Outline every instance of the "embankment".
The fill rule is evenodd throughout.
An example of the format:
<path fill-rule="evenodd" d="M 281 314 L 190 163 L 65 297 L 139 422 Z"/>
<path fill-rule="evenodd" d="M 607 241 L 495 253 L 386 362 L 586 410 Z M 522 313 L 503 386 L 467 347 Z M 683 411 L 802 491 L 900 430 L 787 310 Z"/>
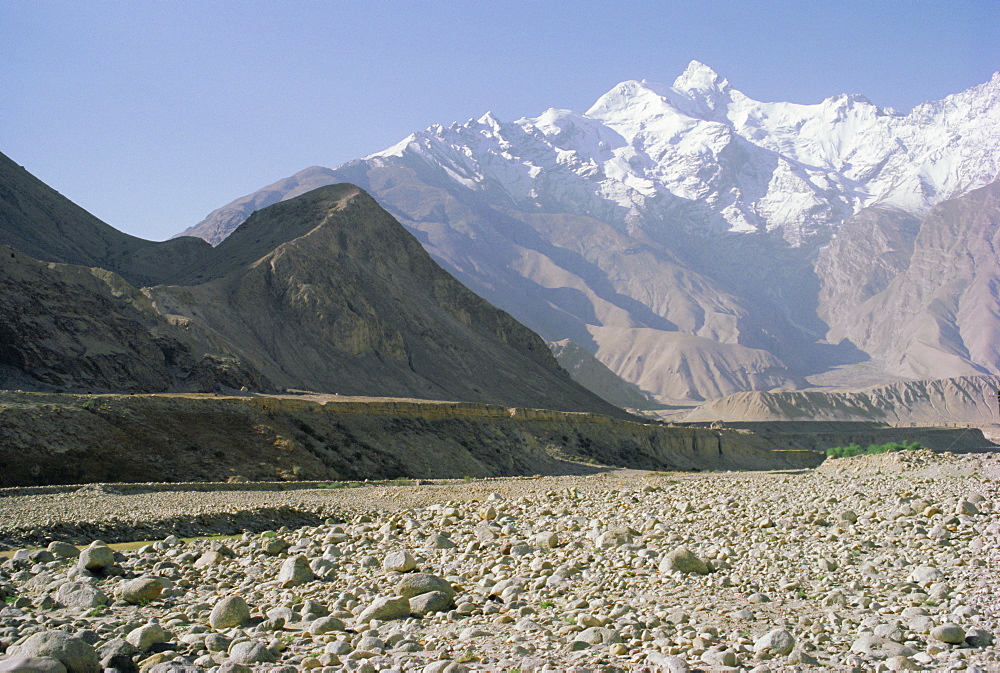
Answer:
<path fill-rule="evenodd" d="M 580 473 L 597 463 L 654 470 L 757 470 L 813 467 L 822 460 L 814 451 L 772 450 L 770 442 L 745 431 L 643 424 L 596 415 L 509 408 L 495 405 L 308 396 L 118 395 L 77 395 L 0 391 L 0 486 L 126 482 L 222 481 L 237 476 L 257 481 L 472 477 Z"/>
<path fill-rule="evenodd" d="M 864 447 L 873 444 L 880 445 L 892 442 L 916 442 L 936 452 L 973 453 L 996 451 L 999 447 L 984 436 L 982 429 L 970 426 L 947 427 L 930 425 L 898 426 L 875 422 L 829 421 L 747 421 L 706 424 L 684 424 L 694 427 L 718 427 L 750 433 L 766 445 L 781 449 L 808 451 L 824 451 L 829 448 L 855 443 Z"/>

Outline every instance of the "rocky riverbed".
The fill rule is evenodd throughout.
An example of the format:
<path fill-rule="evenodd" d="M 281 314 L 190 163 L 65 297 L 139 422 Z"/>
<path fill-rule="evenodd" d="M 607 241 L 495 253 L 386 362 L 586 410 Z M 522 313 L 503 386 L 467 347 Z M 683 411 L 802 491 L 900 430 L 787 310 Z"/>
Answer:
<path fill-rule="evenodd" d="M 116 494 L 110 489 L 2 498 L 0 532 L 9 540 L 64 536 L 41 550 L 20 550 L 1 565 L 0 671 L 199 670 L 237 671 L 686 670 L 1000 670 L 1000 455 L 951 456 L 920 451 L 828 461 L 817 470 L 782 473 L 660 473 L 617 471 L 581 476 L 279 492 L 215 492 Z M 98 540 L 80 551 L 65 542 L 92 528 L 136 539 L 170 524 L 183 533 L 245 524 L 255 511 L 276 528 L 223 539 L 184 542 L 175 535 L 135 549 L 113 551 Z"/>

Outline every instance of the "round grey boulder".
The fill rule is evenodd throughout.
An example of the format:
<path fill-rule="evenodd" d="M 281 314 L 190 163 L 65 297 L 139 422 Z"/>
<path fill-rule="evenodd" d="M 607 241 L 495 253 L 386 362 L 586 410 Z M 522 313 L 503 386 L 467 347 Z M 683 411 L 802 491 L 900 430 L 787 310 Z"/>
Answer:
<path fill-rule="evenodd" d="M 231 639 L 221 634 L 215 633 L 209 633 L 204 640 L 205 648 L 210 652 L 226 652 L 231 644 Z"/>
<path fill-rule="evenodd" d="M 908 578 L 910 581 L 925 585 L 940 581 L 944 577 L 942 572 L 936 568 L 928 566 L 918 566 L 911 571 Z"/>
<path fill-rule="evenodd" d="M 580 641 L 593 645 L 621 643 L 622 639 L 617 631 L 603 627 L 590 627 L 577 634 L 574 639 Z"/>
<path fill-rule="evenodd" d="M 96 650 L 89 644 L 83 640 L 61 631 L 43 631 L 29 636 L 18 648 L 17 656 L 23 657 L 52 658 L 61 662 L 66 668 L 69 673 L 100 673 L 101 669 Z"/>
<path fill-rule="evenodd" d="M 664 573 L 677 571 L 687 574 L 696 574 L 707 575 L 711 571 L 706 563 L 687 548 L 681 547 L 670 552 L 662 559 L 659 565 L 659 570 Z"/>
<path fill-rule="evenodd" d="M 90 546 L 80 551 L 78 563 L 79 567 L 83 568 L 93 573 L 99 573 L 114 564 L 114 553 L 108 546 Z"/>
<path fill-rule="evenodd" d="M 148 623 L 131 631 L 125 636 L 125 640 L 140 651 L 146 652 L 155 645 L 169 641 L 166 633 L 160 625 L 155 623 Z"/>
<path fill-rule="evenodd" d="M 409 601 L 404 597 L 377 597 L 357 618 L 357 623 L 365 623 L 372 620 L 387 621 L 405 618 L 410 615 L 410 608 Z"/>
<path fill-rule="evenodd" d="M 67 669 L 65 665 L 57 659 L 49 657 L 14 657 L 0 662 L 0 673 L 67 673 Z"/>
<path fill-rule="evenodd" d="M 455 591 L 451 584 L 438 576 L 426 573 L 412 573 L 401 578 L 396 586 L 396 590 L 399 595 L 408 598 L 435 591 L 445 593 L 450 597 L 454 597 Z"/>
<path fill-rule="evenodd" d="M 209 625 L 215 629 L 226 629 L 243 625 L 249 621 L 250 617 L 249 608 L 244 599 L 238 596 L 227 596 L 220 600 L 214 607 L 209 618 Z"/>
<path fill-rule="evenodd" d="M 406 550 L 396 550 L 388 553 L 383 560 L 382 567 L 387 572 L 391 571 L 400 572 L 410 572 L 416 568 L 416 561 Z"/>
<path fill-rule="evenodd" d="M 252 673 L 253 669 L 248 666 L 232 661 L 227 661 L 218 667 L 218 673 Z"/>
<path fill-rule="evenodd" d="M 164 589 L 164 583 L 162 579 L 154 577 L 141 577 L 135 579 L 129 580 L 122 583 L 117 587 L 115 592 L 116 596 L 122 600 L 131 604 L 136 605 L 147 603 L 159 597 Z"/>
<path fill-rule="evenodd" d="M 985 629 L 978 627 L 970 628 L 966 633 L 966 643 L 971 647 L 988 647 L 994 643 L 993 635 Z"/>
<path fill-rule="evenodd" d="M 249 640 L 236 643 L 230 648 L 229 655 L 230 660 L 236 663 L 246 665 L 261 663 L 277 662 L 277 657 L 264 643 L 254 640 Z"/>
<path fill-rule="evenodd" d="M 428 548 L 435 549 L 448 549 L 455 548 L 457 545 L 444 535 L 437 533 L 439 534 L 434 534 L 428 538 L 426 545 Z"/>
<path fill-rule="evenodd" d="M 310 625 L 308 631 L 311 635 L 320 635 L 336 631 L 345 631 L 345 625 L 343 621 L 335 617 L 329 616 L 324 616 L 316 619 Z"/>
<path fill-rule="evenodd" d="M 646 661 L 650 664 L 656 667 L 656 670 L 662 671 L 666 673 L 687 673 L 690 669 L 689 665 L 683 658 L 676 656 L 663 654 L 659 652 L 653 651 L 646 656 Z"/>
<path fill-rule="evenodd" d="M 79 557 L 80 551 L 77 547 L 69 543 L 61 541 L 53 541 L 47 546 L 47 550 L 58 557 L 69 559 L 74 559 Z"/>
<path fill-rule="evenodd" d="M 66 607 L 83 608 L 93 608 L 99 606 L 106 605 L 110 602 L 107 596 L 99 589 L 92 585 L 80 582 L 70 582 L 60 586 L 56 594 L 56 601 Z"/>
<path fill-rule="evenodd" d="M 794 649 L 795 643 L 794 637 L 787 631 L 783 629 L 774 629 L 755 641 L 754 646 L 754 650 L 756 654 L 766 656 L 787 655 Z"/>
<path fill-rule="evenodd" d="M 431 591 L 413 597 L 409 599 L 410 613 L 419 617 L 435 612 L 441 612 L 449 609 L 454 605 L 453 594 L 449 594 L 441 591 Z"/>
<path fill-rule="evenodd" d="M 931 638 L 943 643 L 954 644 L 960 644 L 964 643 L 966 636 L 965 630 L 961 627 L 953 623 L 945 623 L 935 627 L 931 632 Z"/>
<path fill-rule="evenodd" d="M 290 588 L 314 580 L 315 576 L 309 565 L 308 559 L 303 555 L 297 555 L 287 559 L 283 562 L 278 576 L 278 580 L 283 588 Z"/>

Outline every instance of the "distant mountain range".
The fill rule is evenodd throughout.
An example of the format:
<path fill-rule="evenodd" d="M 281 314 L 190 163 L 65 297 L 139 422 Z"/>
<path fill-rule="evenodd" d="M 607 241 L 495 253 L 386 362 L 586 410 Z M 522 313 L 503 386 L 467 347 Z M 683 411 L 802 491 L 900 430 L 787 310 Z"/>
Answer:
<path fill-rule="evenodd" d="M 185 233 L 218 244 L 255 211 L 323 185 L 346 182 L 361 186 L 401 222 L 448 272 L 551 342 L 573 342 L 626 382 L 617 399 L 654 398 L 662 403 L 702 401 L 741 391 L 871 385 L 905 379 L 1000 373 L 997 247 L 1000 158 L 1000 74 L 979 86 L 903 113 L 877 106 L 859 95 L 839 95 L 815 105 L 754 102 L 704 64 L 693 62 L 671 87 L 633 80 L 614 87 L 583 114 L 551 109 L 536 117 L 506 123 L 491 116 L 417 132 L 388 149 L 336 168 L 309 168 L 222 207 Z M 558 347 L 569 369 L 584 372 L 580 349 Z"/>
<path fill-rule="evenodd" d="M 996 427 L 1000 422 L 1000 411 L 997 407 L 997 391 L 1000 387 L 1000 378 L 991 376 L 967 376 L 944 379 L 903 381 L 888 385 L 852 391 L 802 391 L 746 392 L 707 402 L 682 416 L 685 421 L 761 422 L 778 421 L 836 421 L 875 422 L 902 425 L 946 425 L 965 424 Z"/>
<path fill-rule="evenodd" d="M 326 186 L 255 213 L 216 248 L 191 237 L 156 244 L 123 234 L 76 206 L 0 154 L 0 388 L 68 392 L 274 391 L 290 388 L 351 395 L 455 400 L 626 416 L 623 412 L 572 381 L 538 336 L 473 293 L 437 265 L 409 233 L 360 188 L 347 184 Z"/>

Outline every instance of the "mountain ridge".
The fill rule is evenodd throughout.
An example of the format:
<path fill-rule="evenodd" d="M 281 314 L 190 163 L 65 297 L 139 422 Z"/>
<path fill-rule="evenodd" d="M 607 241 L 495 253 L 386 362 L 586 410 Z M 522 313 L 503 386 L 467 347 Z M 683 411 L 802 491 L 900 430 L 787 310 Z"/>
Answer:
<path fill-rule="evenodd" d="M 711 401 L 694 409 L 684 417 L 684 421 L 876 421 L 894 424 L 925 424 L 940 425 L 969 424 L 980 427 L 1000 424 L 1000 412 L 997 408 L 997 392 L 1000 388 L 1000 377 L 982 375 L 904 381 L 852 391 L 814 391 L 745 392 Z"/>
<path fill-rule="evenodd" d="M 6 318 L 0 329 L 0 386 L 55 392 L 276 391 L 288 388 L 367 396 L 420 398 L 599 413 L 622 418 L 628 415 L 573 382 L 538 336 L 473 293 L 443 270 L 405 229 L 360 188 L 347 184 L 324 186 L 256 212 L 216 248 L 191 238 L 157 244 L 128 236 L 102 223 L 20 169 L 6 172 L 0 195 L 0 233 L 45 258 L 43 262 L 20 250 L 0 244 L 0 306 Z"/>
<path fill-rule="evenodd" d="M 672 87 L 630 80 L 615 87 L 583 114 L 551 109 L 538 116 L 507 123 L 489 114 L 462 124 L 434 125 L 390 147 L 334 169 L 309 168 L 289 180 L 349 181 L 367 190 L 419 239 L 436 260 L 474 291 L 553 342 L 571 338 L 624 379 L 664 401 L 698 401 L 743 390 L 809 387 L 809 379 L 832 369 L 864 365 L 872 373 L 883 364 L 887 379 L 906 372 L 898 353 L 886 353 L 884 344 L 868 353 L 832 319 L 841 310 L 819 305 L 837 293 L 819 260 L 846 222 L 868 208 L 901 210 L 921 222 L 939 205 L 996 181 L 1000 170 L 1000 74 L 969 90 L 917 106 L 906 114 L 878 107 L 859 95 L 834 95 L 815 105 L 755 102 L 705 65 L 694 62 Z M 185 233 L 218 232 L 222 216 L 240 219 L 259 195 L 279 196 L 284 188 L 278 183 L 223 208 Z M 964 366 L 997 370 L 1000 362 L 977 362 L 971 352 Z M 942 345 L 931 345 L 920 358 L 930 359 Z M 881 273 L 901 272 L 890 263 Z"/>

